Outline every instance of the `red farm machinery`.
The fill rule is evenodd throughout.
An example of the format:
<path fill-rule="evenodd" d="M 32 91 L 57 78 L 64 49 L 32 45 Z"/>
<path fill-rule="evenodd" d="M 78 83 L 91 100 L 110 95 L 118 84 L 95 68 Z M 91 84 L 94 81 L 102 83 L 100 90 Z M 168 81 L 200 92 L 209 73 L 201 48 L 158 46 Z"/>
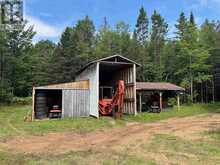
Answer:
<path fill-rule="evenodd" d="M 123 80 L 119 80 L 117 84 L 117 88 L 115 93 L 113 97 L 109 99 L 103 99 L 99 100 L 99 113 L 103 116 L 113 115 L 116 118 L 121 118 L 123 113 L 122 110 L 124 102 L 125 88 L 125 84 Z"/>

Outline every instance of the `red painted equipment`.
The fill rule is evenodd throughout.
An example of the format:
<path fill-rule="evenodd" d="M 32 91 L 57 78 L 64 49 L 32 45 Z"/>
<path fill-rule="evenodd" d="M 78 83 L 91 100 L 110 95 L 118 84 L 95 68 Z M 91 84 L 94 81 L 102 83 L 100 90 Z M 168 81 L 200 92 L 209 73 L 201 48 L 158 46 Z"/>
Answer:
<path fill-rule="evenodd" d="M 119 80 L 118 83 L 118 87 L 115 93 L 115 94 L 112 99 L 103 99 L 99 101 L 99 111 L 101 115 L 108 115 L 112 114 L 112 112 L 114 116 L 115 115 L 120 115 L 120 116 L 122 115 L 122 111 L 124 100 L 125 89 L 125 85 L 123 80 Z M 114 113 L 113 113 L 113 109 L 114 109 Z"/>

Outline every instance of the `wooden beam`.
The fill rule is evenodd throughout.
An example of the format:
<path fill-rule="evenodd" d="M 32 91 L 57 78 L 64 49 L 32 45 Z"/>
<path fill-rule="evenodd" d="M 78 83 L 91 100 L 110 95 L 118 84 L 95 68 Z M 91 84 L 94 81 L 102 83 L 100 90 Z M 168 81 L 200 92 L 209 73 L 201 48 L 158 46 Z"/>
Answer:
<path fill-rule="evenodd" d="M 32 112 L 31 121 L 35 120 L 34 119 L 35 113 L 35 87 L 33 87 L 32 92 Z"/>
<path fill-rule="evenodd" d="M 179 111 L 180 109 L 180 97 L 178 92 L 177 94 L 177 107 Z"/>
<path fill-rule="evenodd" d="M 139 111 L 141 114 L 142 110 L 142 93 L 139 93 Z"/>
<path fill-rule="evenodd" d="M 163 109 L 162 104 L 163 100 L 162 102 L 162 92 L 159 93 L 160 97 L 160 109 L 162 110 Z"/>
<path fill-rule="evenodd" d="M 136 64 L 133 64 L 133 77 L 134 75 L 133 79 L 134 83 L 133 91 L 134 95 L 133 94 L 134 100 L 134 114 L 136 117 L 137 113 L 137 107 L 136 94 Z"/>

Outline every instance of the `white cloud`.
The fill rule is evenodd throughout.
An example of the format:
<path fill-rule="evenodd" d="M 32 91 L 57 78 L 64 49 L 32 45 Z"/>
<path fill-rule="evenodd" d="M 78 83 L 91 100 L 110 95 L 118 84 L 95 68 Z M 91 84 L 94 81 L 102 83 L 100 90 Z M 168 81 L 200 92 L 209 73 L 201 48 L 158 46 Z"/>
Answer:
<path fill-rule="evenodd" d="M 59 37 L 62 32 L 62 29 L 56 26 L 51 25 L 39 19 L 32 16 L 27 16 L 26 14 L 26 19 L 28 22 L 27 26 L 34 26 L 34 31 L 36 31 L 37 32 L 36 37 L 39 38 L 54 38 Z"/>
<path fill-rule="evenodd" d="M 204 7 L 210 6 L 211 5 L 220 5 L 220 0 L 198 0 L 200 5 Z M 216 6 L 216 7 L 217 7 L 218 6 Z"/>

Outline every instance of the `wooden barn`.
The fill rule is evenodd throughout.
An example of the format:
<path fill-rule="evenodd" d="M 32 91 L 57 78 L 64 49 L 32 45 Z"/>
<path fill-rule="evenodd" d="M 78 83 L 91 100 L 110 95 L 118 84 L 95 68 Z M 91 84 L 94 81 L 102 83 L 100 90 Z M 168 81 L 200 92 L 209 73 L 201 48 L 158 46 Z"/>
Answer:
<path fill-rule="evenodd" d="M 136 67 L 141 66 L 133 61 L 122 56 L 118 55 L 114 55 L 109 57 L 93 61 L 89 63 L 79 71 L 77 76 L 75 82 L 62 84 L 51 85 L 33 88 L 33 117 L 38 119 L 47 118 L 50 114 L 51 110 L 60 114 L 60 117 L 69 117 L 90 116 L 99 117 L 99 111 L 98 105 L 99 99 L 104 98 L 112 97 L 112 92 L 114 89 L 118 80 L 124 80 L 125 84 L 125 94 L 123 112 L 129 114 L 137 114 L 136 103 Z"/>
<path fill-rule="evenodd" d="M 89 81 L 87 80 L 85 81 L 75 82 L 59 84 L 50 85 L 46 86 L 36 87 L 33 88 L 33 104 L 32 119 L 41 119 L 48 118 L 50 115 L 51 110 L 53 110 L 51 114 L 59 115 L 61 115 L 57 117 L 81 117 L 85 116 L 85 117 L 90 115 L 89 108 Z"/>
<path fill-rule="evenodd" d="M 123 100 L 124 102 L 122 109 L 123 114 L 132 114 L 136 115 L 137 111 L 141 112 L 141 108 L 144 97 L 142 97 L 146 91 L 157 91 L 161 94 L 160 101 L 162 103 L 162 98 L 161 91 L 183 91 L 184 89 L 171 84 L 167 85 L 161 84 L 157 84 L 155 89 L 155 84 L 137 83 L 136 80 L 136 68 L 140 66 L 139 64 L 131 60 L 120 55 L 115 55 L 90 62 L 79 71 L 74 82 L 59 84 L 37 87 L 33 87 L 33 108 L 32 119 L 37 119 L 50 118 L 54 115 L 61 118 L 66 117 L 80 117 L 93 116 L 99 119 L 99 100 L 104 99 L 109 99 L 113 97 L 114 91 L 116 87 L 118 80 L 123 80 L 125 84 L 125 92 Z"/>

